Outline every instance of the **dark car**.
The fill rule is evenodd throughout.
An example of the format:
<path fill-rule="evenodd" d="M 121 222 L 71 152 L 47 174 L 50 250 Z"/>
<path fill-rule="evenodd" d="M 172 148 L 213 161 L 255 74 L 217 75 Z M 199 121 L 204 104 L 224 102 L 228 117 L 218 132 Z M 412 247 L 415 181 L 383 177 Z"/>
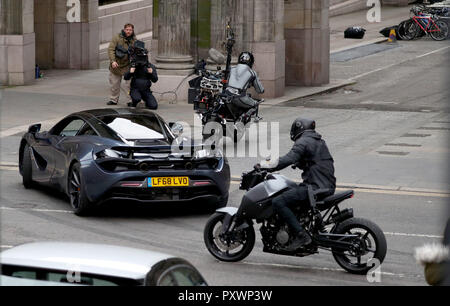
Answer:
<path fill-rule="evenodd" d="M 71 205 L 77 215 L 87 215 L 93 205 L 102 203 L 108 200 L 133 200 L 146 203 L 171 202 L 207 201 L 216 207 L 226 207 L 230 182 L 230 171 L 228 161 L 220 152 L 208 150 L 191 142 L 178 153 L 171 149 L 176 138 L 166 122 L 156 113 L 143 109 L 94 109 L 71 114 L 63 119 L 47 132 L 40 132 L 40 124 L 32 125 L 21 141 L 19 153 L 19 167 L 25 188 L 29 188 L 37 183 L 57 188 L 69 196 Z M 192 154 L 181 154 L 186 151 Z"/>

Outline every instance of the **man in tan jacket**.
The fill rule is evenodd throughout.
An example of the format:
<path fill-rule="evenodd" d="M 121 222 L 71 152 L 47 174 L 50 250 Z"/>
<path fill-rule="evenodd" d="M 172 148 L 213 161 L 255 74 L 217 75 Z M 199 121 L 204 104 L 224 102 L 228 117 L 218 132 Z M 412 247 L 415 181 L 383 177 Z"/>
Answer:
<path fill-rule="evenodd" d="M 109 80 L 111 87 L 111 96 L 107 105 L 117 105 L 119 100 L 121 80 L 124 75 L 130 69 L 130 62 L 128 52 L 129 47 L 133 45 L 136 40 L 136 37 L 134 33 L 134 25 L 130 24 L 126 24 L 123 30 L 113 38 L 109 46 L 108 51 L 110 62 L 110 68 Z M 132 101 L 129 95 L 130 89 L 130 82 L 125 80 L 125 89 L 127 93 L 127 100 Z"/>

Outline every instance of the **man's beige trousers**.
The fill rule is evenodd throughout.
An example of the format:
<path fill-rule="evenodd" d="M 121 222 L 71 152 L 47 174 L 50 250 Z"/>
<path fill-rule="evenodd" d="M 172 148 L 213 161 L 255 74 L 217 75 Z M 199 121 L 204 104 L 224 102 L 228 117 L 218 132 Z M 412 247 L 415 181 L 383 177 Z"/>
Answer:
<path fill-rule="evenodd" d="M 123 77 L 121 75 L 117 75 L 111 72 L 109 74 L 109 80 L 111 87 L 111 94 L 110 101 L 117 103 L 119 102 L 121 81 Z M 127 81 L 124 80 L 124 84 L 123 88 L 126 93 L 126 96 L 127 102 L 131 102 L 130 91 L 130 81 L 131 80 Z"/>

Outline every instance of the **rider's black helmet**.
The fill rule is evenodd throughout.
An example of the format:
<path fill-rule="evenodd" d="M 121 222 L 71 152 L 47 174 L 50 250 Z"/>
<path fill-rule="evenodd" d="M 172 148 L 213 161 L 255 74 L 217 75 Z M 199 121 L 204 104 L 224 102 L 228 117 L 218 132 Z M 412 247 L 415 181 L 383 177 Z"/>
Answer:
<path fill-rule="evenodd" d="M 315 130 L 315 121 L 310 119 L 301 118 L 297 118 L 293 123 L 291 127 L 290 136 L 292 141 L 294 141 L 298 138 L 307 130 Z"/>
<path fill-rule="evenodd" d="M 254 57 L 252 53 L 247 51 L 243 52 L 239 55 L 238 63 L 243 64 L 245 64 L 248 65 L 251 69 L 254 63 Z"/>

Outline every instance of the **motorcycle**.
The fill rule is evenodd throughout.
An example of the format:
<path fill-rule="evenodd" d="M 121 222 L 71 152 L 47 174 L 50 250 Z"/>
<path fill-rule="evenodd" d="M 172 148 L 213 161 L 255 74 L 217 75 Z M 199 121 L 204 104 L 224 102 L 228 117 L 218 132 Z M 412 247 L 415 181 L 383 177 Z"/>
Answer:
<path fill-rule="evenodd" d="M 302 257 L 317 254 L 319 249 L 330 251 L 338 264 L 347 271 L 354 274 L 366 274 L 371 269 L 375 258 L 380 265 L 386 256 L 387 244 L 383 231 L 374 223 L 368 220 L 354 217 L 352 208 L 340 209 L 338 204 L 354 196 L 354 190 L 347 190 L 327 197 L 328 190 L 314 190 L 308 185 L 309 202 L 307 206 L 299 205 L 293 211 L 304 228 L 312 238 L 312 243 L 293 251 L 288 251 L 287 247 L 295 237 L 281 217 L 272 210 L 272 199 L 290 188 L 297 187 L 296 183 L 279 174 L 273 174 L 255 167 L 253 171 L 243 173 L 239 189 L 247 191 L 243 197 L 239 208 L 231 207 L 225 207 L 217 210 L 208 220 L 204 229 L 204 241 L 209 252 L 220 261 L 235 262 L 242 260 L 250 254 L 255 244 L 255 232 L 253 220 L 262 225 L 260 229 L 263 245 L 263 252 L 284 255 Z"/>
<path fill-rule="evenodd" d="M 218 66 L 216 72 L 212 71 L 206 69 L 206 63 L 203 59 L 197 63 L 195 70 L 199 76 L 189 81 L 190 89 L 189 87 L 188 103 L 193 104 L 194 111 L 198 115 L 202 122 L 202 134 L 204 140 L 214 136 L 214 140 L 218 140 L 223 136 L 228 136 L 232 138 L 234 142 L 238 142 L 245 133 L 245 126 L 253 120 L 258 123 L 262 118 L 258 116 L 259 106 L 264 100 L 255 99 L 259 104 L 251 109 L 241 109 L 232 104 L 234 96 L 225 91 L 227 86 L 227 82 L 231 67 L 231 60 L 233 47 L 235 42 L 234 33 L 229 23 L 227 26 L 227 40 L 226 44 L 227 54 L 227 58 L 218 51 L 214 49 L 209 50 L 209 56 Z M 226 62 L 225 70 L 221 69 L 220 65 L 222 65 Z"/>

